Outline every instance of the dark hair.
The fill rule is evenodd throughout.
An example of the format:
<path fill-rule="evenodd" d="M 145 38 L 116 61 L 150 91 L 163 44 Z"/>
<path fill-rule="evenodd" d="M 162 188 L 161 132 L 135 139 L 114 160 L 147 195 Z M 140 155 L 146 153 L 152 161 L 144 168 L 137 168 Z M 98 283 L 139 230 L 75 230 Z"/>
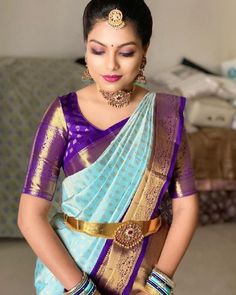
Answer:
<path fill-rule="evenodd" d="M 152 27 L 153 23 L 151 14 L 150 10 L 146 4 L 143 0 L 91 0 L 86 7 L 84 12 L 83 19 L 84 40 L 87 41 L 88 35 L 91 30 L 98 20 L 107 19 L 108 15 L 110 11 L 116 8 L 122 11 L 124 20 L 132 22 L 135 26 L 139 37 L 140 37 L 143 46 L 147 45 L 150 41 L 152 33 Z"/>

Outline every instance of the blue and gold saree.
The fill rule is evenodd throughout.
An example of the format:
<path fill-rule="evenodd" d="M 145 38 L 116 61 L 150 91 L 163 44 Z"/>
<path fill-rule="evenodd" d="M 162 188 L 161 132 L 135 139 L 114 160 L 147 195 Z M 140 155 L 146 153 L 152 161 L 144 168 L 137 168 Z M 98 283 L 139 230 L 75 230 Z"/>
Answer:
<path fill-rule="evenodd" d="M 47 150 L 47 156 L 54 155 L 54 167 L 45 167 L 45 171 L 51 169 L 51 178 L 47 185 L 42 185 L 46 182 L 43 176 L 33 180 L 33 175 L 37 165 L 37 158 L 31 160 L 25 185 L 24 192 L 51 200 L 60 166 L 66 171 L 70 171 L 62 183 L 62 197 L 61 206 L 62 212 L 77 219 L 90 222 L 105 223 L 112 223 L 133 220 L 149 220 L 161 214 L 160 206 L 167 191 L 172 198 L 188 196 L 195 192 L 194 183 L 186 137 L 183 114 L 186 99 L 172 95 L 151 93 L 145 95 L 133 114 L 128 118 L 118 123 L 106 130 L 100 130 L 88 123 L 82 125 L 85 119 L 81 113 L 77 104 L 77 98 L 75 93 L 60 97 L 48 110 L 38 131 L 35 144 L 43 145 L 48 134 L 50 124 L 50 132 L 55 131 L 60 139 L 56 145 L 61 147 L 61 152 L 54 151 L 55 136 L 51 137 L 52 148 Z M 95 283 L 100 294 L 134 294 L 143 289 L 147 277 L 158 260 L 168 232 L 169 226 L 164 220 L 158 232 L 144 238 L 142 242 L 131 249 L 121 248 L 110 239 L 93 236 L 80 232 L 74 231 L 64 223 L 62 214 L 56 214 L 52 220 L 52 224 L 57 234 L 80 269 L 88 273 Z M 37 294 L 44 295 L 62 295 L 64 288 L 46 266 L 38 259 L 36 264 L 35 277 L 35 285 Z"/>

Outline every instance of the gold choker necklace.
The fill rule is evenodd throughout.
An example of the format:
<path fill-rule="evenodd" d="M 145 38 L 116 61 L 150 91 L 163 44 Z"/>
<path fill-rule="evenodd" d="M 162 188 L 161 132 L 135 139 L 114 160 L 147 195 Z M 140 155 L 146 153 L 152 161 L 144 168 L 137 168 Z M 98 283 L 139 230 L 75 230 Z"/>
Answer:
<path fill-rule="evenodd" d="M 125 106 L 129 105 L 131 99 L 131 95 L 134 91 L 135 87 L 133 86 L 134 87 L 130 90 L 121 90 L 113 92 L 107 91 L 102 90 L 98 88 L 99 91 L 107 101 L 109 105 L 113 106 L 111 107 L 121 108 Z"/>

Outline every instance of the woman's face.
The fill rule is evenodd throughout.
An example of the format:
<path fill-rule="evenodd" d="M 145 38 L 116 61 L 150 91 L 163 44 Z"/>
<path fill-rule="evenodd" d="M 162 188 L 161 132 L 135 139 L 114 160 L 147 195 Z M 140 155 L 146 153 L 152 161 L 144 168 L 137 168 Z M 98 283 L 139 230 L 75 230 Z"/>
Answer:
<path fill-rule="evenodd" d="M 117 91 L 123 89 L 131 89 L 134 81 L 138 73 L 144 54 L 145 56 L 146 51 L 143 47 L 140 39 L 137 35 L 136 31 L 132 24 L 127 22 L 125 27 L 121 29 L 115 29 L 108 24 L 107 21 L 97 22 L 89 34 L 86 46 L 86 53 L 87 63 L 90 74 L 100 89 L 107 91 Z"/>

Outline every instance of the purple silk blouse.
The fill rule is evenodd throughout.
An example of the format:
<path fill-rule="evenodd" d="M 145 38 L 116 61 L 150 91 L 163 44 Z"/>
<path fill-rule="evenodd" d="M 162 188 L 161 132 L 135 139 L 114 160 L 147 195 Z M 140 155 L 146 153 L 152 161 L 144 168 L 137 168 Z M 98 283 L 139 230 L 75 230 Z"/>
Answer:
<path fill-rule="evenodd" d="M 116 136 L 129 119 L 129 117 L 113 125 L 105 130 L 101 130 L 89 122 L 83 115 L 79 107 L 77 95 L 74 91 L 66 95 L 56 98 L 47 109 L 40 123 L 35 136 L 32 149 L 22 193 L 46 199 L 52 202 L 61 166 L 63 169 L 65 176 L 71 175 L 83 169 L 93 163 Z M 170 186 L 171 194 L 173 198 L 190 195 L 196 191 L 194 186 L 193 175 L 188 147 L 187 144 L 182 145 L 182 153 L 177 160 L 175 172 Z M 96 143 L 96 152 L 86 154 L 87 159 L 81 158 L 80 153 L 93 143 Z M 181 190 L 177 189 L 181 186 Z"/>

